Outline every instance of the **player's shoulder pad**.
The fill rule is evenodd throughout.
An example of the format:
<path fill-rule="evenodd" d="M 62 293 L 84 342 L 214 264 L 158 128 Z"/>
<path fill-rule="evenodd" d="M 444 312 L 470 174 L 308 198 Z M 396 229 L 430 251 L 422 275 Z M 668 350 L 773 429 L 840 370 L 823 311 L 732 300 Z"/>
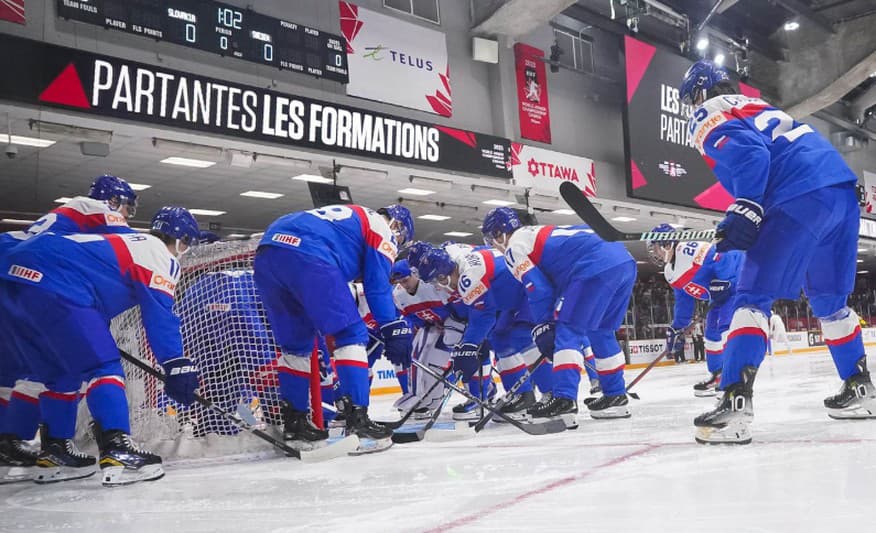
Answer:
<path fill-rule="evenodd" d="M 751 106 L 755 106 L 760 109 L 769 105 L 757 98 L 751 98 L 740 95 L 720 95 L 706 101 L 692 112 L 689 124 L 690 138 L 693 145 L 700 153 L 704 153 L 704 144 L 710 133 L 723 124 L 738 117 L 737 110 Z"/>
<path fill-rule="evenodd" d="M 123 233 L 103 236 L 116 247 L 118 242 L 123 243 L 133 262 L 132 268 L 149 274 L 148 287 L 164 293 L 173 298 L 178 280 L 181 274 L 181 268 L 179 262 L 168 250 L 166 245 L 158 238 L 152 235 L 139 233 Z"/>
<path fill-rule="evenodd" d="M 535 248 L 539 233 L 544 226 L 526 226 L 514 232 L 510 238 L 504 255 L 505 261 L 514 277 L 519 280 L 535 266 L 530 257 Z"/>
<path fill-rule="evenodd" d="M 458 291 L 463 302 L 467 305 L 472 305 L 485 295 L 491 283 L 497 257 L 492 251 L 478 251 L 467 254 L 456 261 L 459 267 L 459 274 Z"/>
<path fill-rule="evenodd" d="M 71 210 L 86 216 L 100 216 L 104 221 L 106 226 L 128 226 L 127 220 L 119 213 L 111 209 L 104 201 L 98 200 L 83 196 L 78 196 L 73 198 L 55 210 L 62 213 L 67 210 Z"/>
<path fill-rule="evenodd" d="M 712 247 L 709 243 L 701 241 L 683 241 L 676 245 L 674 262 L 667 263 L 664 269 L 664 274 L 668 283 L 673 284 L 682 278 L 692 270 L 697 271 L 707 260 Z"/>
<path fill-rule="evenodd" d="M 355 205 L 349 207 L 355 211 L 361 220 L 367 245 L 373 248 L 394 262 L 398 254 L 398 248 L 393 234 L 386 219 L 375 211 L 367 207 Z"/>
<path fill-rule="evenodd" d="M 470 245 L 461 243 L 453 243 L 443 246 L 444 250 L 448 253 L 452 260 L 456 261 L 461 258 L 473 251 L 474 247 Z"/>

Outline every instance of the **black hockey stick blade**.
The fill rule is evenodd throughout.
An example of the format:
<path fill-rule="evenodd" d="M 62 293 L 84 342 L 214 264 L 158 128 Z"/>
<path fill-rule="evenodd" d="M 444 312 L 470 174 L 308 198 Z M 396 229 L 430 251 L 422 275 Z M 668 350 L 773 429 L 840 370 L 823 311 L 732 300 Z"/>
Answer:
<path fill-rule="evenodd" d="M 720 239 L 715 230 L 684 230 L 668 232 L 642 232 L 636 233 L 622 232 L 611 225 L 609 221 L 604 218 L 585 195 L 582 190 L 571 182 L 562 182 L 559 188 L 562 197 L 577 215 L 602 239 L 609 242 L 622 241 L 649 241 L 653 242 L 670 241 L 689 241 L 700 240 L 711 241 Z"/>
<path fill-rule="evenodd" d="M 344 456 L 359 447 L 358 437 L 352 436 L 342 439 L 328 446 L 306 451 L 300 451 L 275 438 L 262 430 L 253 427 L 239 417 L 221 408 L 208 399 L 204 398 L 199 394 L 195 392 L 195 399 L 197 403 L 228 420 L 242 429 L 269 443 L 283 452 L 288 456 L 307 462 L 316 462 Z M 124 351 L 119 349 L 120 356 L 132 364 L 163 383 L 165 379 L 163 374 L 141 360 Z"/>
<path fill-rule="evenodd" d="M 448 400 L 453 390 L 447 387 L 438 406 L 434 411 L 426 424 L 421 428 L 414 431 L 402 431 L 394 432 L 392 436 L 393 443 L 405 443 L 421 441 L 425 436 L 426 432 L 430 430 L 435 424 Z M 440 381 L 436 380 L 428 393 L 422 397 L 425 398 L 429 397 L 429 394 Z"/>
<path fill-rule="evenodd" d="M 510 424 L 524 432 L 531 435 L 540 435 L 552 433 L 558 433 L 566 430 L 565 423 L 561 420 L 550 420 L 543 423 L 524 423 L 510 417 L 499 411 L 496 411 L 493 407 L 483 400 L 474 396 L 467 390 L 449 381 L 418 361 L 412 363 L 425 372 L 436 378 L 441 379 L 449 387 L 471 400 L 476 402 L 485 409 L 492 412 L 497 416 L 505 420 Z"/>
<path fill-rule="evenodd" d="M 423 394 L 413 406 L 397 421 L 374 421 L 390 429 L 395 430 L 403 426 L 420 406 L 425 398 L 429 397 L 431 393 L 442 381 L 440 380 L 436 380 L 424 395 Z M 452 369 L 448 368 L 443 373 L 442 378 L 449 376 Z"/>
<path fill-rule="evenodd" d="M 530 379 L 532 374 L 547 357 L 543 353 L 531 366 L 527 368 L 525 372 L 506 393 L 502 399 L 494 405 L 494 408 L 499 411 L 510 401 L 511 401 L 519 388 L 523 386 Z M 495 412 L 490 411 L 472 426 L 475 432 L 480 432 L 493 417 Z"/>

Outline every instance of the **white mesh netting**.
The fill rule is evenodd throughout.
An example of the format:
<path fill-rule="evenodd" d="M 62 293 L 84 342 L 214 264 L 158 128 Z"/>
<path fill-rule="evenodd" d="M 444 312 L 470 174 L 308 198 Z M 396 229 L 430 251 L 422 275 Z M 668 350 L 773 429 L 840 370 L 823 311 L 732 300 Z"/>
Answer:
<path fill-rule="evenodd" d="M 219 242 L 197 247 L 181 257 L 182 275 L 176 290 L 176 312 L 180 316 L 184 351 L 199 367 L 201 379 L 200 394 L 220 407 L 235 414 L 239 408 L 250 411 L 262 425 L 269 427 L 281 424 L 276 369 L 278 352 L 253 281 L 253 258 L 259 240 L 254 238 L 247 241 Z M 168 398 L 157 380 L 123 360 L 133 437 L 144 445 L 172 461 L 273 453 L 270 445 L 239 429 L 236 425 L 199 405 L 182 407 Z M 117 316 L 112 323 L 112 332 L 120 348 L 152 366 L 157 366 L 148 343 L 138 307 Z M 79 422 L 80 436 L 87 439 L 88 410 L 82 401 Z"/>

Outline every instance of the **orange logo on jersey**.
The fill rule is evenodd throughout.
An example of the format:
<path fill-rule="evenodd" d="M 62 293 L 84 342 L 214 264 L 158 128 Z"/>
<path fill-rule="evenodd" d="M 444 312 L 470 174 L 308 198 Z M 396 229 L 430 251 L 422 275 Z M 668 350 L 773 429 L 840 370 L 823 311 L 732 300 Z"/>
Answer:
<path fill-rule="evenodd" d="M 534 266 L 531 260 L 527 258 L 521 264 L 516 266 L 512 272 L 515 278 L 519 280 L 522 279 L 522 276 L 532 269 Z"/>
<path fill-rule="evenodd" d="M 474 302 L 481 296 L 486 293 L 486 288 L 481 282 L 479 284 L 462 296 L 462 300 L 466 305 L 470 305 Z"/>
<path fill-rule="evenodd" d="M 385 255 L 394 262 L 397 256 L 397 249 L 389 242 L 383 241 L 379 247 L 379 251 Z"/>
<path fill-rule="evenodd" d="M 170 294 L 172 296 L 175 290 L 176 284 L 172 279 L 166 278 L 159 274 L 154 274 L 151 279 L 149 286 L 150 288 L 154 288 Z"/>
<path fill-rule="evenodd" d="M 126 219 L 122 215 L 114 213 L 107 213 L 105 216 L 106 225 L 111 226 L 123 226 L 127 225 Z"/>
<path fill-rule="evenodd" d="M 702 124 L 700 124 L 697 130 L 694 142 L 694 146 L 699 149 L 704 141 L 706 136 L 716 127 L 720 124 L 727 121 L 726 117 L 721 113 L 715 113 L 707 118 Z"/>

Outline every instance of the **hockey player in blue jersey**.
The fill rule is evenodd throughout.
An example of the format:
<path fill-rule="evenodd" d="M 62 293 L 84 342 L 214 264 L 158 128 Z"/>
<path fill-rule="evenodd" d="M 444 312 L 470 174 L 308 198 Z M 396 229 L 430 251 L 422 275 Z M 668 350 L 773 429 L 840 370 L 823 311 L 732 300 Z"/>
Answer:
<path fill-rule="evenodd" d="M 314 337 L 319 333 L 333 336 L 335 343 L 334 359 L 339 381 L 339 398 L 346 406 L 344 415 L 348 432 L 376 442 L 372 445 L 378 450 L 391 445 L 392 430 L 372 422 L 368 416 L 369 394 L 367 353 L 368 334 L 349 289 L 348 282 L 362 277 L 366 299 L 381 331 L 385 349 L 389 359 L 400 359 L 411 351 L 411 329 L 395 308 L 390 281 L 390 271 L 400 246 L 412 241 L 414 234 L 413 220 L 407 208 L 396 204 L 376 211 L 357 205 L 335 205 L 283 216 L 270 225 L 260 243 L 254 263 L 255 277 L 274 335 L 283 352 L 278 369 L 281 397 L 286 402 L 284 438 L 296 447 L 307 448 L 320 445 L 329 436 L 310 421 L 309 388 L 310 358 Z"/>
<path fill-rule="evenodd" d="M 16 231 L 0 234 L 0 256 L 20 242 L 46 231 L 58 234 L 83 233 L 133 233 L 126 220 L 136 213 L 137 195 L 124 179 L 104 174 L 94 179 L 87 196 L 77 196 L 43 216 L 24 231 Z M 45 390 L 42 384 L 25 378 L 27 370 L 17 363 L 17 358 L 4 357 L 0 353 L 0 483 L 32 479 L 38 454 L 23 445 L 23 441 L 32 439 L 36 432 L 40 420 L 39 407 L 39 394 Z"/>
<path fill-rule="evenodd" d="M 153 353 L 166 374 L 165 391 L 173 399 L 188 406 L 198 383 L 198 371 L 183 351 L 178 317 L 173 313 L 174 291 L 181 268 L 176 258 L 198 239 L 198 228 L 194 217 L 182 207 L 164 207 L 153 217 L 150 235 L 134 233 L 93 235 L 85 234 L 57 235 L 49 231 L 20 244 L 0 259 L 0 314 L 6 315 L 4 338 L 10 340 L 11 353 L 26 365 L 31 375 L 46 385 L 48 391 L 40 396 L 42 450 L 36 466 L 46 468 L 41 478 L 44 483 L 94 474 L 94 458 L 77 451 L 73 442 L 80 387 L 86 381 L 86 401 L 95 422 L 93 429 L 100 453 L 99 463 L 103 485 L 114 486 L 163 477 L 161 458 L 137 447 L 131 440 L 124 376 L 119 353 L 108 326 L 111 318 L 139 304 L 145 330 Z"/>
<path fill-rule="evenodd" d="M 648 243 L 649 255 L 654 263 L 663 268 L 666 281 L 674 288 L 673 322 L 667 332 L 667 348 L 670 353 L 683 349 L 683 332 L 692 322 L 697 300 L 711 303 L 706 317 L 705 336 L 706 361 L 710 377 L 694 386 L 694 395 L 702 397 L 715 396 L 718 387 L 723 366 L 723 350 L 733 311 L 731 299 L 736 290 L 737 276 L 744 254 L 738 251 L 718 253 L 710 243 L 695 241 L 653 241 Z M 670 232 L 675 230 L 670 224 L 662 224 L 654 228 L 652 232 Z"/>
<path fill-rule="evenodd" d="M 517 214 L 511 208 L 492 209 L 485 217 L 482 228 L 487 244 L 503 252 L 508 269 L 525 288 L 536 326 L 532 329 L 532 336 L 540 351 L 553 357 L 554 387 L 551 401 L 530 411 L 533 419 L 560 417 L 569 424 L 578 412 L 577 398 L 583 360 L 582 345 L 589 338 L 604 396 L 587 404 L 592 418 L 617 418 L 630 416 L 623 375 L 625 358 L 614 333 L 623 323 L 636 275 L 636 262 L 621 243 L 605 243 L 588 226 L 523 226 Z"/>
<path fill-rule="evenodd" d="M 735 199 L 718 228 L 716 251 L 745 250 L 725 353 L 722 381 L 723 399 L 715 409 L 696 418 L 698 443 L 750 443 L 749 423 L 753 417 L 752 388 L 755 375 L 765 355 L 772 301 L 797 298 L 802 285 L 821 324 L 824 338 L 843 384 L 839 393 L 824 400 L 829 416 L 836 418 L 876 418 L 876 390 L 870 380 L 858 317 L 847 305 L 847 297 L 854 287 L 860 212 L 855 187 L 857 178 L 830 143 L 813 129 L 763 101 L 741 95 L 723 68 L 704 60 L 693 64 L 684 76 L 680 91 L 682 98 L 696 107 L 690 119 L 691 139 L 721 183 Z"/>
<path fill-rule="evenodd" d="M 495 351 L 500 378 L 507 391 L 522 378 L 529 363 L 533 363 L 539 356 L 529 333 L 533 325 L 526 296 L 502 261 L 501 256 L 488 249 L 475 250 L 453 257 L 444 248 L 434 248 L 423 255 L 411 259 L 422 279 L 458 293 L 463 303 L 469 306 L 468 323 L 460 341 L 451 354 L 454 371 L 461 372 L 464 383 L 469 383 L 480 369 L 489 379 L 489 349 Z M 533 380 L 543 392 L 551 389 L 549 364 L 538 371 L 518 389 L 516 395 L 502 407 L 501 412 L 516 419 L 525 416 L 527 410 L 536 404 Z M 464 419 L 477 416 L 473 408 L 462 412 L 454 412 L 454 419 Z M 489 385 L 481 383 L 478 392 L 482 393 Z"/>

